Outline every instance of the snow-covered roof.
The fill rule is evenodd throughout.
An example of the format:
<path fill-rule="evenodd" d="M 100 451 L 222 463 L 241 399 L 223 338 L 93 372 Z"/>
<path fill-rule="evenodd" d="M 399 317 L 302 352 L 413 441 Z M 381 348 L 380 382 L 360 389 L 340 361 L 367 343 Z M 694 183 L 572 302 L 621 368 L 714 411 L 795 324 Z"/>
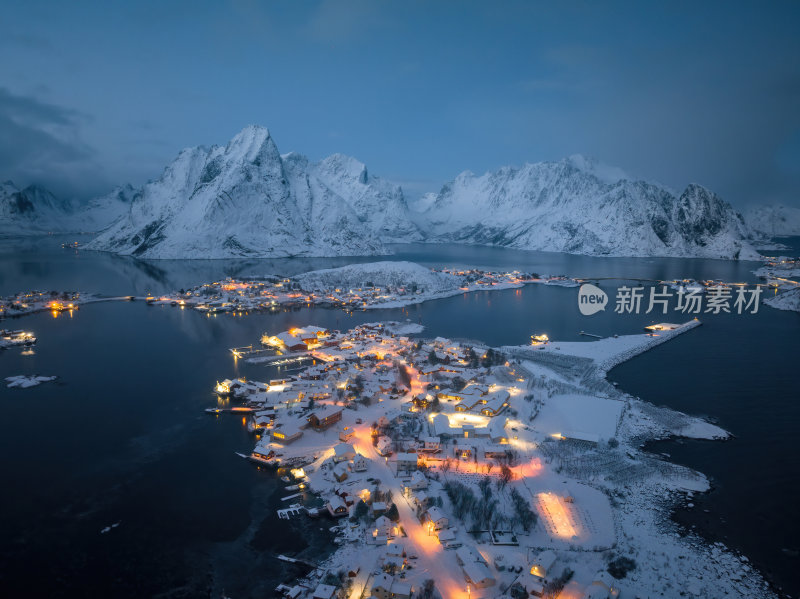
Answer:
<path fill-rule="evenodd" d="M 427 477 L 421 471 L 417 470 L 411 476 L 411 482 L 415 484 L 426 483 L 427 485 Z"/>
<path fill-rule="evenodd" d="M 486 565 L 479 562 L 467 562 L 462 567 L 465 574 L 471 582 L 477 585 L 485 582 L 494 580 Z"/>
<path fill-rule="evenodd" d="M 551 550 L 547 550 L 540 553 L 535 560 L 535 564 L 540 566 L 546 571 L 550 569 L 556 561 L 557 557 L 555 553 Z"/>
<path fill-rule="evenodd" d="M 455 534 L 452 529 L 445 529 L 438 532 L 438 538 L 440 542 L 450 541 L 455 539 Z"/>
<path fill-rule="evenodd" d="M 320 584 L 315 590 L 312 596 L 312 599 L 331 599 L 334 595 L 336 591 L 336 587 L 330 585 L 324 584 Z"/>
<path fill-rule="evenodd" d="M 393 578 L 385 573 L 381 573 L 381 574 L 374 576 L 372 588 L 375 589 L 383 589 L 387 591 L 390 591 L 393 580 Z"/>
<path fill-rule="evenodd" d="M 414 453 L 396 453 L 396 461 L 401 462 L 412 462 L 410 461 L 416 462 L 418 459 L 418 454 Z"/>
<path fill-rule="evenodd" d="M 436 506 L 432 506 L 426 511 L 430 519 L 435 522 L 441 519 L 447 519 L 446 515 L 440 508 Z"/>
<path fill-rule="evenodd" d="M 346 456 L 350 454 L 355 454 L 355 450 L 352 444 L 348 443 L 340 443 L 334 446 L 334 453 L 336 457 L 342 457 Z"/>
<path fill-rule="evenodd" d="M 314 411 L 309 417 L 312 415 L 316 416 L 318 420 L 323 420 L 341 412 L 342 408 L 337 406 L 329 405 Z"/>
<path fill-rule="evenodd" d="M 328 503 L 333 510 L 338 509 L 336 508 L 346 507 L 344 500 L 339 496 L 334 494 L 328 499 Z"/>

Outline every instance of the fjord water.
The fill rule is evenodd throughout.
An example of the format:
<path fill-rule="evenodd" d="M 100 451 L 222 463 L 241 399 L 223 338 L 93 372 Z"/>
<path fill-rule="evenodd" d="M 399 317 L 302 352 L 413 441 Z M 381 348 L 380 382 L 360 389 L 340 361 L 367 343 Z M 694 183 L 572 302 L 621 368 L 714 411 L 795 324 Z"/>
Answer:
<path fill-rule="evenodd" d="M 290 574 L 274 556 L 301 552 L 312 559 L 329 550 L 328 520 L 278 520 L 283 486 L 271 472 L 259 471 L 233 453 L 250 451 L 254 441 L 235 416 L 208 417 L 202 410 L 215 404 L 211 390 L 216 379 L 244 375 L 254 379 L 275 378 L 276 368 L 233 361 L 227 348 L 255 343 L 262 333 L 308 323 L 342 329 L 370 320 L 407 319 L 426 325 L 425 335 L 475 339 L 494 345 L 527 343 L 532 333 L 548 333 L 552 339 L 590 341 L 578 331 L 601 335 L 636 333 L 651 321 L 688 321 L 688 316 L 618 315 L 609 310 L 587 318 L 577 312 L 577 289 L 535 285 L 516 290 L 465 294 L 402 309 L 346 313 L 316 307 L 270 315 L 208 317 L 195 311 L 123 302 L 89 305 L 72 316 L 41 314 L 4 322 L 3 327 L 32 329 L 41 339 L 30 356 L 13 349 L 0 354 L 0 377 L 23 374 L 59 375 L 59 381 L 24 390 L 1 389 L 0 447 L 4 456 L 5 491 L 0 497 L 0 593 L 4 596 L 218 596 L 223 592 L 232 597 L 269 596 L 275 585 Z M 761 307 L 757 315 L 701 315 L 704 325 L 611 371 L 621 388 L 647 400 L 715 418 L 737 438 L 725 443 L 671 443 L 668 452 L 677 460 L 711 475 L 716 489 L 680 519 L 744 551 L 791 593 L 800 590 L 794 554 L 800 529 L 793 505 L 800 471 L 794 458 L 794 436 L 800 417 L 794 371 L 800 345 L 800 315 Z M 112 295 L 164 292 L 228 276 L 286 274 L 368 260 L 405 259 L 432 266 L 476 265 L 596 278 L 612 298 L 621 278 L 657 279 L 683 277 L 751 281 L 757 264 L 706 260 L 601 258 L 459 246 L 421 245 L 398 246 L 392 257 L 221 261 L 140 261 L 103 254 L 60 250 L 61 239 L 49 237 L 0 244 L 0 295 L 32 289 L 75 289 Z"/>

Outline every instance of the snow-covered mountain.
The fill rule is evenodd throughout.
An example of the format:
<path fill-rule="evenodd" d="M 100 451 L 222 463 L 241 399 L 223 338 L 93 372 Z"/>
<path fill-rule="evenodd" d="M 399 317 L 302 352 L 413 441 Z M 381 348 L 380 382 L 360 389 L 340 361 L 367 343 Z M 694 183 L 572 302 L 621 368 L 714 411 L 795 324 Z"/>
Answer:
<path fill-rule="evenodd" d="M 152 258 L 201 258 L 372 255 L 387 253 L 382 241 L 395 240 L 409 233 L 418 239 L 421 235 L 405 216 L 408 210 L 399 188 L 367 174 L 366 167 L 352 159 L 337 155 L 316 164 L 301 155 L 293 153 L 282 156 L 266 128 L 249 125 L 223 147 L 197 147 L 184 150 L 165 170 L 160 179 L 149 183 L 137 192 L 129 212 L 89 244 L 88 248 Z"/>
<path fill-rule="evenodd" d="M 138 192 L 130 183 L 115 188 L 106 195 L 90 200 L 88 204 L 80 207 L 73 216 L 72 221 L 79 228 L 75 230 L 98 232 L 106 228 L 129 211 L 130 207 Z"/>
<path fill-rule="evenodd" d="M 316 177 L 332 190 L 348 202 L 369 231 L 379 236 L 385 242 L 407 242 L 420 241 L 425 237 L 419 227 L 413 222 L 401 187 L 396 184 L 368 174 L 366 166 L 355 159 L 341 154 L 334 154 L 318 163 L 309 165 L 310 169 Z"/>
<path fill-rule="evenodd" d="M 0 184 L 0 231 L 9 234 L 17 235 L 40 234 L 50 232 L 60 233 L 95 232 L 103 230 L 128 210 L 135 191 L 130 185 L 118 187 L 109 194 L 92 200 L 87 205 L 60 199 L 47 190 L 39 186 L 32 185 L 20 190 L 10 181 Z"/>
<path fill-rule="evenodd" d="M 755 232 L 767 237 L 800 235 L 800 209 L 779 204 L 755 206 L 746 211 L 744 215 L 745 222 Z"/>
<path fill-rule="evenodd" d="M 74 212 L 74 208 L 71 203 L 57 199 L 53 194 L 40 186 L 32 185 L 20 190 L 10 180 L 0 184 L 0 231 L 9 234 L 39 233 L 64 230 L 65 222 Z"/>
<path fill-rule="evenodd" d="M 563 161 L 527 164 L 520 168 L 507 167 L 479 176 L 466 171 L 444 186 L 434 198 L 427 198 L 428 207 L 423 214 L 431 236 L 437 240 L 594 255 L 631 256 L 688 256 L 737 259 L 756 259 L 758 254 L 747 241 L 750 234 L 740 215 L 714 193 L 696 184 L 689 185 L 679 196 L 664 186 L 630 178 L 623 172 L 580 156 L 574 156 Z"/>
<path fill-rule="evenodd" d="M 664 256 L 755 259 L 759 256 L 747 240 L 758 238 L 731 206 L 706 188 L 692 184 L 679 194 L 657 183 L 638 180 L 617 169 L 577 155 L 561 161 L 502 168 L 479 176 L 465 171 L 436 193 L 426 194 L 410 209 L 400 186 L 370 174 L 363 163 L 338 153 L 316 163 L 298 153 L 280 154 L 267 129 L 249 125 L 224 146 L 185 148 L 158 179 L 138 189 L 122 187 L 82 208 L 58 200 L 37 187 L 19 191 L 6 183 L 0 190 L 0 225 L 46 231 L 86 231 L 106 229 L 86 247 L 147 258 L 307 257 L 387 254 L 384 242 L 458 242 L 595 255 L 628 256 Z M 787 222 L 796 222 L 793 213 L 767 232 L 792 231 Z M 788 215 L 791 209 L 775 210 L 771 214 Z M 778 217 L 761 219 L 772 224 Z"/>

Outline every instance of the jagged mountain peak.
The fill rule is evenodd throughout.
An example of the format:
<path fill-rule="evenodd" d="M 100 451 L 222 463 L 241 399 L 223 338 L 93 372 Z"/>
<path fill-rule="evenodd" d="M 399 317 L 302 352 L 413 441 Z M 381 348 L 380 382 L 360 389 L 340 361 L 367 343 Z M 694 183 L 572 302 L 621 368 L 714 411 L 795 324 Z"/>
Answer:
<path fill-rule="evenodd" d="M 356 181 L 365 186 L 369 180 L 369 175 L 366 165 L 355 158 L 339 153 L 335 153 L 325 158 L 320 162 L 320 166 L 324 168 L 329 169 L 335 173 L 341 173 L 350 179 Z"/>
<path fill-rule="evenodd" d="M 564 164 L 570 166 L 583 173 L 589 174 L 595 177 L 601 181 L 608 184 L 613 184 L 623 180 L 630 180 L 631 178 L 625 171 L 617 167 L 608 165 L 593 157 L 589 157 L 582 154 L 574 154 L 561 161 Z"/>
<path fill-rule="evenodd" d="M 424 213 L 432 237 L 437 240 L 586 254 L 638 256 L 701 256 L 717 258 L 754 258 L 758 255 L 747 242 L 749 234 L 740 217 L 725 201 L 701 186 L 691 184 L 679 198 L 662 185 L 629 178 L 620 170 L 581 156 L 573 156 L 558 162 L 529 163 L 520 168 L 501 168 L 477 177 L 466 171 L 444 185 Z"/>
<path fill-rule="evenodd" d="M 378 180 L 368 179 L 364 165 L 359 169 L 360 185 L 355 185 L 346 169 L 331 169 L 335 166 L 358 164 L 354 159 L 338 156 L 314 165 L 302 154 L 290 153 L 282 156 L 265 126 L 246 126 L 225 145 L 184 150 L 166 169 L 162 177 L 143 188 L 130 212 L 91 243 L 91 248 L 152 258 L 168 258 L 256 256 L 266 257 L 381 254 L 386 252 L 374 229 L 363 224 L 372 224 L 361 208 L 366 204 L 376 205 L 384 202 L 383 189 Z"/>
<path fill-rule="evenodd" d="M 80 222 L 99 228 L 116 219 L 89 247 L 150 258 L 200 258 L 346 255 L 386 253 L 382 242 L 445 241 L 600 255 L 698 256 L 720 258 L 750 258 L 758 256 L 746 241 L 752 236 L 742 219 L 727 202 L 701 185 L 689 184 L 680 195 L 659 184 L 633 179 L 621 170 L 580 154 L 556 161 L 502 167 L 478 176 L 467 169 L 416 204 L 417 212 L 410 211 L 401 186 L 371 174 L 362 161 L 336 153 L 315 163 L 296 151 L 281 155 L 267 127 L 248 125 L 223 146 L 185 148 L 165 168 L 161 176 L 138 189 L 125 185 L 90 203 Z M 17 222 L 35 223 L 35 205 L 50 205 L 52 214 L 68 212 L 36 188 L 20 191 L 9 182 L 0 188 L 3 214 L 13 213 Z M 67 226 L 68 218 L 49 220 Z"/>
<path fill-rule="evenodd" d="M 280 155 L 276 145 L 267 128 L 259 125 L 248 125 L 232 138 L 225 147 L 224 153 L 230 160 L 256 163 L 260 160 L 280 160 Z"/>

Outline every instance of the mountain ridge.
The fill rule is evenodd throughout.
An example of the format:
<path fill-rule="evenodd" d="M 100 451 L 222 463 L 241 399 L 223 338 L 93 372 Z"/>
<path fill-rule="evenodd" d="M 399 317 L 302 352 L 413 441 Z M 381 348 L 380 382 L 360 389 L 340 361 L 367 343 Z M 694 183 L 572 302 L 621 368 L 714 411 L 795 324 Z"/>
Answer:
<path fill-rule="evenodd" d="M 701 185 L 690 183 L 680 194 L 661 184 L 635 179 L 620 169 L 577 154 L 559 161 L 507 166 L 478 175 L 466 170 L 416 203 L 417 211 L 410 208 L 400 185 L 373 175 L 364 163 L 343 154 L 334 154 L 316 162 L 297 152 L 281 154 L 267 128 L 249 124 L 223 146 L 198 146 L 181 150 L 159 177 L 138 188 L 121 186 L 70 216 L 66 207 L 59 218 L 67 227 L 82 221 L 81 230 L 105 229 L 85 247 L 146 258 L 198 258 L 374 255 L 387 254 L 386 242 L 452 242 L 605 256 L 659 256 L 757 259 L 749 240 L 757 237 L 731 205 Z M 51 227 L 58 218 L 43 219 Z M 51 207 L 54 198 L 41 201 Z"/>

